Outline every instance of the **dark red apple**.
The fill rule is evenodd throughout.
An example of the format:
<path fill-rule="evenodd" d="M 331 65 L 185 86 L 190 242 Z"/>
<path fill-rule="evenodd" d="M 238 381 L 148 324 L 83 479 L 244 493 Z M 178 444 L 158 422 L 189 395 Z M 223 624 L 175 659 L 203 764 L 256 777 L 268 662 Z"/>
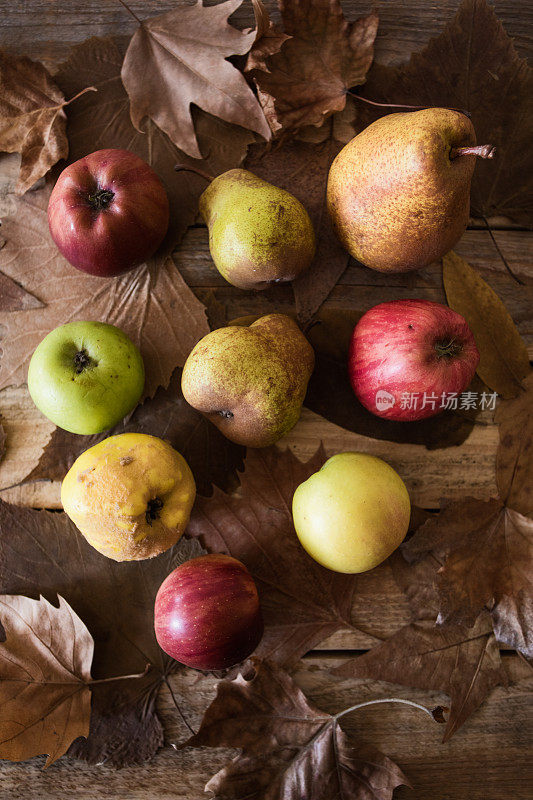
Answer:
<path fill-rule="evenodd" d="M 48 218 L 51 236 L 61 253 L 72 265 L 89 274 L 105 277 L 115 276 L 128 271 L 142 263 L 156 251 L 167 231 L 169 220 L 169 202 L 163 185 L 151 167 L 136 155 L 126 150 L 108 149 L 94 152 L 70 165 L 60 175 L 49 199 Z"/>
<path fill-rule="evenodd" d="M 260 642 L 263 632 L 263 624 L 257 590 L 253 579 L 244 564 L 230 556 L 219 554 L 211 554 L 192 559 L 170 573 L 161 585 L 156 596 L 154 619 L 156 638 L 161 648 L 174 659 L 190 667 L 206 670 L 222 669 L 241 662 L 250 655 Z"/>
<path fill-rule="evenodd" d="M 472 380 L 479 361 L 479 353 L 471 330 L 463 317 L 445 305 L 431 301 L 414 299 L 387 302 L 377 305 L 364 314 L 354 329 L 350 345 L 348 368 L 351 384 L 358 399 L 373 414 L 387 419 L 403 421 L 419 420 L 439 414 L 447 405 L 453 407 L 453 396 L 458 396 Z"/>

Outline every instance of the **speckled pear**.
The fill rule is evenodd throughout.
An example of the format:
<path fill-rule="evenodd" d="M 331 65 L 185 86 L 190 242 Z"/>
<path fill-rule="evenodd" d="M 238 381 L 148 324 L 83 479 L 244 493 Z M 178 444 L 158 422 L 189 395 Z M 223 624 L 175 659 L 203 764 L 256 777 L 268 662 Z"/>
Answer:
<path fill-rule="evenodd" d="M 352 256 L 370 268 L 383 272 L 404 272 L 422 268 L 439 259 L 454 246 L 465 230 L 469 219 L 470 187 L 476 157 L 491 158 L 495 150 L 491 145 L 477 146 L 474 128 L 469 118 L 460 112 L 439 108 L 430 108 L 414 112 L 390 114 L 375 121 L 347 144 L 336 157 L 330 169 L 327 190 L 327 205 L 333 225 L 340 240 Z"/>
<path fill-rule="evenodd" d="M 186 401 L 213 422 L 227 438 L 239 444 L 254 447 L 263 447 L 273 444 L 291 429 L 299 418 L 309 379 L 314 368 L 314 351 L 294 321 L 283 314 L 270 314 L 260 318 L 248 326 L 230 326 L 214 330 L 198 342 L 186 361 L 182 375 L 182 390 Z"/>
<path fill-rule="evenodd" d="M 267 182 L 244 169 L 232 169 L 214 179 L 200 197 L 199 208 L 209 230 L 209 243 L 211 255 L 218 270 L 228 282 L 239 288 L 261 290 L 277 283 L 292 281 L 309 267 L 315 252 L 315 233 L 309 216 L 303 205 L 290 193 Z"/>

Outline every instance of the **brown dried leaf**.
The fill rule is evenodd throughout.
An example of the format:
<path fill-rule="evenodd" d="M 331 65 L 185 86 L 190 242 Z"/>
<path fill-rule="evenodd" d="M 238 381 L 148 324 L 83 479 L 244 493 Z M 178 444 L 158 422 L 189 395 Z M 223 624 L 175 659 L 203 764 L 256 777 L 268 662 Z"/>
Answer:
<path fill-rule="evenodd" d="M 17 211 L 14 217 L 3 220 L 2 231 L 7 243 L 0 251 L 0 270 L 42 301 L 45 307 L 12 312 L 1 316 L 4 344 L 0 364 L 0 388 L 25 382 L 28 362 L 36 346 L 47 333 L 58 325 L 75 320 L 97 320 L 117 325 L 139 346 L 144 359 L 146 374 L 145 395 L 152 396 L 159 385 L 167 385 L 174 368 L 184 363 L 192 347 L 209 330 L 203 306 L 184 282 L 170 257 L 164 260 L 155 258 L 132 272 L 112 279 L 103 279 L 85 274 L 71 266 L 60 254 L 49 235 L 47 213 L 50 185 L 17 199 Z"/>
<path fill-rule="evenodd" d="M 321 467 L 326 457 L 321 446 L 308 463 L 301 463 L 289 450 L 282 452 L 274 448 L 248 451 L 238 496 L 230 496 L 217 489 L 210 499 L 198 498 L 186 534 L 198 538 L 207 551 L 228 553 L 244 562 L 252 574 L 258 587 L 265 624 L 265 635 L 256 653 L 284 665 L 294 664 L 298 658 L 340 627 L 350 626 L 350 614 L 356 577 L 328 571 L 308 556 L 299 543 L 293 527 L 291 508 L 293 492 L 298 485 Z"/>
<path fill-rule="evenodd" d="M 509 313 L 498 296 L 476 271 L 463 259 L 451 250 L 443 259 L 443 279 L 447 300 L 450 307 L 464 316 L 472 330 L 480 353 L 480 360 L 477 370 L 479 376 L 488 387 L 505 397 L 514 397 L 520 392 L 523 379 L 530 371 L 528 351 Z M 524 286 L 523 291 L 531 294 L 530 287 Z"/>
<path fill-rule="evenodd" d="M 34 308 L 42 308 L 43 304 L 40 300 L 22 288 L 17 282 L 0 272 L 0 312 L 4 312 L 24 310 Z"/>
<path fill-rule="evenodd" d="M 389 639 L 374 647 L 369 652 L 350 661 L 333 670 L 334 674 L 347 678 L 368 678 L 420 689 L 442 691 L 449 695 L 451 700 L 450 715 L 446 725 L 443 741 L 447 741 L 479 706 L 496 685 L 507 685 L 507 676 L 501 664 L 498 646 L 486 620 L 479 619 L 474 629 L 457 626 L 437 627 L 432 619 L 420 619 L 401 629 Z"/>
<path fill-rule="evenodd" d="M 330 165 L 343 145 L 331 137 L 319 145 L 298 141 L 287 142 L 267 152 L 259 148 L 252 148 L 245 165 L 257 175 L 292 193 L 303 203 L 311 217 L 317 237 L 317 251 L 309 270 L 292 283 L 299 322 L 305 325 L 311 320 L 338 281 L 348 264 L 349 256 L 339 243 L 333 231 L 326 208 L 326 183 Z"/>
<path fill-rule="evenodd" d="M 206 155 L 202 162 L 189 158 L 173 144 L 166 134 L 150 120 L 146 121 L 145 132 L 141 133 L 132 126 L 129 110 L 129 99 L 121 80 L 122 53 L 111 39 L 93 38 L 73 48 L 68 60 L 60 67 L 55 79 L 67 95 L 75 95 L 89 81 L 98 89 L 97 93 L 88 93 L 76 100 L 69 109 L 68 132 L 70 147 L 70 160 L 74 161 L 98 149 L 123 148 L 134 152 L 152 166 L 165 185 L 170 204 L 170 228 L 158 253 L 169 253 L 180 241 L 188 227 L 193 224 L 198 212 L 198 197 L 205 188 L 205 181 L 189 172 L 174 172 L 175 164 L 200 166 L 213 176 L 239 165 L 246 155 L 248 144 L 256 139 L 250 132 L 212 117 L 199 109 L 193 109 L 193 116 L 201 149 Z"/>
<path fill-rule="evenodd" d="M 238 486 L 237 470 L 243 469 L 244 448 L 229 441 L 202 415 L 185 402 L 181 390 L 181 370 L 174 371 L 168 389 L 159 388 L 153 399 L 149 399 L 136 408 L 132 416 L 109 431 L 93 436 L 79 436 L 57 428 L 45 448 L 38 464 L 26 480 L 62 480 L 66 473 L 80 453 L 108 436 L 128 432 L 148 433 L 169 441 L 186 459 L 193 472 L 198 492 L 203 495 L 210 495 L 213 484 L 227 491 Z"/>
<path fill-rule="evenodd" d="M 533 656 L 533 521 L 503 505 L 499 499 L 484 501 L 470 498 L 443 505 L 439 516 L 426 522 L 401 549 L 408 561 L 413 562 L 430 555 L 443 565 L 436 576 L 439 593 L 439 623 L 473 626 L 485 607 L 490 610 L 497 639 L 529 656 Z"/>
<path fill-rule="evenodd" d="M 130 677 L 115 681 L 93 685 L 93 705 L 88 739 L 75 742 L 68 752 L 92 763 L 105 762 L 116 767 L 141 762 L 152 756 L 163 743 L 162 727 L 155 712 L 156 694 L 166 675 L 178 667 L 158 648 L 153 628 L 153 606 L 157 589 L 168 573 L 179 563 L 202 552 L 197 544 L 183 541 L 160 557 L 140 562 L 115 562 L 102 556 L 85 541 L 65 514 L 21 508 L 0 501 L 0 593 L 20 594 L 52 600 L 59 594 L 66 599 L 78 616 L 83 619 L 94 639 L 95 651 L 92 671 L 94 679 L 104 679 L 123 675 L 134 676 L 149 668 L 143 677 Z"/>
<path fill-rule="evenodd" d="M 212 6 L 204 6 L 201 0 L 192 5 L 183 6 L 142 23 L 130 41 L 121 72 L 123 82 L 131 102 L 131 120 L 138 131 L 144 119 L 149 116 L 188 156 L 201 159 L 202 153 L 196 135 L 190 109 L 192 103 L 217 117 L 256 132 L 266 139 L 270 139 L 270 131 L 256 98 L 240 72 L 227 60 L 228 56 L 247 53 L 254 42 L 255 32 L 241 32 L 227 23 L 228 18 L 241 4 L 243 0 L 231 0 Z"/>
<path fill-rule="evenodd" d="M 221 681 L 217 687 L 217 695 L 205 713 L 199 731 L 183 746 L 238 747 L 243 751 L 207 783 L 206 790 L 212 790 L 220 800 L 234 800 L 251 796 L 274 800 L 325 800 L 341 796 L 347 800 L 391 800 L 395 787 L 409 783 L 397 765 L 374 747 L 351 740 L 340 727 L 336 717 L 314 708 L 288 674 L 273 664 L 254 660 L 254 675 L 250 676 L 248 671 L 231 681 Z"/>
<path fill-rule="evenodd" d="M 369 73 L 367 82 L 361 94 L 371 100 L 380 102 L 452 107 L 470 112 L 479 143 L 496 145 L 497 153 L 493 161 L 478 161 L 472 184 L 471 206 L 473 215 L 482 216 L 504 215 L 522 224 L 533 226 L 533 150 L 531 146 L 531 123 L 533 111 L 533 70 L 517 55 L 511 38 L 506 34 L 493 9 L 485 0 L 464 0 L 456 15 L 437 38 L 431 40 L 421 52 L 413 54 L 409 62 L 399 67 L 384 67 L 377 64 Z M 380 115 L 402 109 L 371 109 L 367 106 L 361 117 L 362 127 Z"/>
<path fill-rule="evenodd" d="M 516 398 L 501 402 L 497 410 L 495 418 L 499 425 L 500 444 L 497 453 L 496 478 L 500 496 L 508 506 L 526 516 L 533 516 L 533 372 L 522 382 L 525 389 Z"/>
<path fill-rule="evenodd" d="M 1 423 L 0 424 L 0 460 L 2 459 L 5 454 L 6 444 L 6 436 L 5 431 Z"/>
<path fill-rule="evenodd" d="M 363 83 L 373 58 L 373 47 L 378 25 L 378 16 L 374 12 L 349 23 L 344 17 L 339 0 L 293 0 L 285 2 L 280 3 L 285 33 L 289 35 L 278 51 L 266 56 L 264 66 L 260 64 L 250 72 L 261 92 L 260 99 L 267 102 L 267 117 L 274 132 L 294 132 L 306 125 L 321 126 L 328 116 L 345 108 L 346 93 L 349 88 Z"/>
<path fill-rule="evenodd" d="M 0 51 L 0 151 L 21 153 L 22 159 L 16 191 L 22 195 L 58 161 L 68 156 L 68 143 L 66 132 L 65 98 L 43 65 L 24 56 L 19 57 Z"/>
<path fill-rule="evenodd" d="M 75 738 L 88 736 L 91 710 L 91 667 L 94 643 L 85 625 L 63 598 L 59 596 L 59 607 L 55 607 L 42 598 L 38 601 L 21 596 L 2 595 L 0 601 L 0 758 L 12 761 L 22 761 L 37 755 L 48 754 L 45 766 L 50 765 L 66 752 Z M 6 636 L 1 637 L 2 627 Z"/>

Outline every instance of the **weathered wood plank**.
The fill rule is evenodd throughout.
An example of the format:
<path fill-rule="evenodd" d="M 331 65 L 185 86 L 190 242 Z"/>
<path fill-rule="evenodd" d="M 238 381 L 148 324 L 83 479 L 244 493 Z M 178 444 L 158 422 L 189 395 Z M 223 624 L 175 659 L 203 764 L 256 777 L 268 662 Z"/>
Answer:
<path fill-rule="evenodd" d="M 27 0 L 14 3 L 9 0 L 0 0 L 2 27 L 0 33 L 1 46 L 11 51 L 42 60 L 50 67 L 67 56 L 70 47 L 92 36 L 132 36 L 137 24 L 117 0 L 103 0 L 87 3 L 82 0 Z M 377 6 L 381 19 L 375 49 L 376 59 L 382 63 L 400 63 L 406 60 L 411 52 L 422 48 L 431 37 L 437 36 L 459 7 L 461 0 L 437 0 L 421 3 L 417 0 L 389 0 L 375 3 L 356 0 L 343 0 L 342 5 L 348 19 L 353 19 Z M 508 34 L 514 39 L 517 50 L 524 57 L 530 56 L 533 31 L 533 5 L 529 3 L 518 3 L 514 0 L 494 0 L 494 8 Z M 128 5 L 142 20 L 173 9 L 180 3 L 175 0 L 129 0 Z M 253 26 L 253 16 L 250 3 L 246 1 L 233 17 L 235 24 L 242 26 Z M 278 15 L 275 0 L 265 0 L 275 19 Z M 213 0 L 207 0 L 206 5 L 213 5 Z"/>
<path fill-rule="evenodd" d="M 442 497 L 459 498 L 467 492 L 479 497 L 488 498 L 496 492 L 494 477 L 494 460 L 498 439 L 497 426 L 476 424 L 463 445 L 429 451 L 423 445 L 403 444 L 372 439 L 347 431 L 304 408 L 300 420 L 291 432 L 279 442 L 279 446 L 289 446 L 301 460 L 306 460 L 315 452 L 319 442 L 323 441 L 328 455 L 347 450 L 358 450 L 384 458 L 401 474 L 407 485 L 413 502 L 425 508 L 438 508 Z M 13 439 L 13 457 L 8 454 L 0 465 L 0 486 L 8 487 L 17 482 L 17 477 L 28 465 L 36 462 L 38 456 L 37 441 L 40 447 L 46 443 L 50 430 L 48 422 L 35 416 L 33 412 L 28 422 L 20 415 L 13 424 L 7 415 L 5 419 L 8 432 L 8 448 L 10 432 L 16 423 L 17 431 Z M 42 483 L 39 487 L 32 486 L 27 490 L 21 487 L 0 494 L 3 499 L 27 505 L 59 508 L 59 483 Z M 25 398 L 26 389 L 10 390 L 13 397 Z"/>
<path fill-rule="evenodd" d="M 416 710 L 399 705 L 384 705 L 367 708 L 345 718 L 342 725 L 355 736 L 379 747 L 398 762 L 413 784 L 413 790 L 402 788 L 395 793 L 395 798 L 409 800 L 466 800 L 500 800 L 511 797 L 515 800 L 529 800 L 530 776 L 526 759 L 528 744 L 526 693 L 531 683 L 529 673 L 516 656 L 504 658 L 507 669 L 519 683 L 509 688 L 497 688 L 446 746 L 441 743 L 442 729 Z M 209 749 L 176 751 L 168 745 L 184 741 L 187 735 L 167 690 L 162 690 L 158 702 L 168 743 L 150 763 L 117 771 L 104 765 L 92 767 L 64 758 L 43 772 L 44 758 L 36 758 L 23 764 L 3 763 L 0 767 L 0 799 L 5 800 L 72 800 L 92 800 L 101 796 L 124 800 L 201 800 L 205 783 L 235 752 Z M 294 676 L 312 702 L 325 711 L 335 713 L 361 701 L 394 695 L 431 706 L 446 703 L 446 695 L 397 687 L 373 681 L 341 681 L 330 674 L 329 669 L 341 663 L 342 659 L 323 656 L 304 658 Z M 198 726 L 203 711 L 214 695 L 215 679 L 187 670 L 171 678 L 173 692 L 179 697 L 183 712 L 194 729 Z"/>

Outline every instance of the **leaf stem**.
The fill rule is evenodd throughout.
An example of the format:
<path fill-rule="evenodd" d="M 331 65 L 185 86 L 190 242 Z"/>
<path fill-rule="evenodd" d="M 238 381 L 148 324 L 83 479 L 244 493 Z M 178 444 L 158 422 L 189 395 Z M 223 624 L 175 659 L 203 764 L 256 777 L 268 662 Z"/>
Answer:
<path fill-rule="evenodd" d="M 133 18 L 141 25 L 143 25 L 142 21 L 132 9 L 128 6 L 124 0 L 117 0 Z"/>
<path fill-rule="evenodd" d="M 407 705 L 418 709 L 422 711 L 432 718 L 435 722 L 444 722 L 443 714 L 445 710 L 442 706 L 438 706 L 432 710 L 431 710 L 424 706 L 415 702 L 399 698 L 386 698 L 378 699 L 362 702 L 334 715 L 336 721 L 347 714 L 362 708 L 378 704 L 391 703 L 397 703 Z"/>
<path fill-rule="evenodd" d="M 412 110 L 424 110 L 430 108 L 434 108 L 434 106 L 422 105 L 397 104 L 395 103 L 383 103 L 371 100 L 360 95 L 348 89 L 347 93 L 354 98 L 373 106 L 387 108 L 402 108 Z M 463 109 L 448 107 L 444 107 L 448 110 L 455 111 L 471 118 L 471 113 Z"/>
<path fill-rule="evenodd" d="M 138 679 L 144 677 L 147 673 L 149 664 L 143 673 L 126 675 L 122 675 L 103 679 L 94 679 L 87 683 L 92 686 L 93 685 L 125 680 L 134 679 Z"/>
<path fill-rule="evenodd" d="M 491 239 L 499 256 L 508 272 L 515 281 L 520 285 L 525 285 L 525 282 L 515 275 L 513 271 L 510 267 L 497 242 L 487 219 L 484 215 L 482 218 L 484 222 L 489 233 Z"/>
<path fill-rule="evenodd" d="M 211 182 L 216 178 L 212 175 L 196 167 L 183 164 L 175 165 L 174 169 L 176 172 L 185 171 L 190 171 Z"/>
<path fill-rule="evenodd" d="M 71 98 L 64 103 L 64 107 L 68 105 L 86 93 L 90 91 L 98 92 L 97 91 L 99 90 L 94 86 L 88 86 L 79 92 Z"/>
<path fill-rule="evenodd" d="M 175 706 L 178 711 L 181 718 L 183 722 L 188 729 L 193 737 L 196 733 L 189 723 L 185 717 L 183 712 L 180 706 L 177 701 L 169 681 L 166 675 L 163 678 L 163 679 L 170 693 Z"/>

